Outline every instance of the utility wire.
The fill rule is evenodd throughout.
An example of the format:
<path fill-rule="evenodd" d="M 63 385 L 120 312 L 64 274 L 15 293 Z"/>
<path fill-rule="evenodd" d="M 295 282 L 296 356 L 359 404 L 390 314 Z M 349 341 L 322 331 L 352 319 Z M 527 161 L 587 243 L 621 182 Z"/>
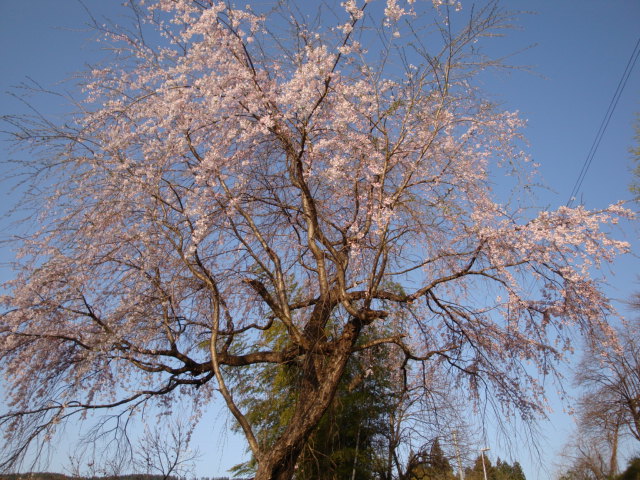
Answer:
<path fill-rule="evenodd" d="M 615 109 L 631 73 L 640 54 L 640 38 L 639 38 L 630 57 L 603 119 L 576 181 L 566 204 L 567 207 L 570 207 L 578 194 L 597 150 L 599 146 Z"/>
<path fill-rule="evenodd" d="M 640 38 L 639 38 L 629 59 L 603 119 L 576 181 L 566 204 L 567 207 L 571 207 L 580 190 L 587 172 L 592 162 L 599 145 L 602 139 L 614 111 L 640 53 Z M 529 293 L 533 290 L 539 281 L 537 277 L 533 284 L 529 288 Z"/>

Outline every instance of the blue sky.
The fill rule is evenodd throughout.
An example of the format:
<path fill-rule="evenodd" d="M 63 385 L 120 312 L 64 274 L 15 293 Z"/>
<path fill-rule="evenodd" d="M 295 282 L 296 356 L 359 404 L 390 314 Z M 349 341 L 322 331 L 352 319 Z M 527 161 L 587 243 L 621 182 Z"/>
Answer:
<path fill-rule="evenodd" d="M 502 4 L 509 9 L 532 12 L 520 16 L 515 29 L 506 33 L 506 38 L 491 41 L 491 49 L 503 54 L 521 51 L 509 61 L 524 68 L 483 76 L 483 86 L 494 101 L 504 104 L 505 108 L 518 110 L 529 122 L 525 133 L 530 145 L 528 151 L 540 166 L 541 181 L 549 188 L 539 193 L 539 207 L 555 208 L 566 203 L 620 78 L 640 34 L 640 2 L 636 0 L 505 0 Z M 4 92 L 30 78 L 47 88 L 73 93 L 72 84 L 61 84 L 102 54 L 91 40 L 95 35 L 86 26 L 88 17 L 80 2 L 73 0 L 0 0 L 0 115 L 24 111 L 24 105 Z M 633 144 L 633 125 L 640 110 L 640 65 L 636 65 L 578 195 L 578 201 L 590 208 L 598 208 L 628 197 L 631 162 L 628 150 Z M 238 439 L 225 433 L 225 415 L 211 414 L 218 426 L 216 431 L 213 422 L 201 425 L 196 436 L 203 458 L 198 467 L 198 475 L 223 475 L 228 466 L 236 463 L 244 448 Z M 525 449 L 512 454 L 524 465 L 528 480 L 548 478 L 553 470 L 553 462 L 571 427 L 571 420 L 556 401 L 551 402 L 555 410 L 550 422 L 541 423 L 543 461 L 549 470 L 542 470 Z M 616 263 L 608 274 L 611 296 L 622 301 L 640 287 L 637 279 L 640 263 L 636 254 Z M 99 20 L 103 16 L 117 20 L 123 11 L 118 0 L 86 0 L 85 4 Z M 616 235 L 632 243 L 635 253 L 639 251 L 637 222 L 624 224 Z M 42 112 L 54 116 L 64 111 L 64 101 L 59 98 L 35 101 Z M 0 211 L 5 212 L 14 197 L 1 195 Z M 494 461 L 496 455 L 510 457 L 496 446 L 489 452 Z M 59 469 L 64 458 L 54 456 L 51 470 Z M 7 250 L 0 250 L 1 262 L 10 258 Z M 6 268 L 0 270 L 0 279 L 5 280 L 9 274 Z M 8 157 L 4 144 L 0 151 L 1 160 Z M 472 2 L 463 0 L 463 7 L 468 8 Z M 9 174 L 3 165 L 2 175 Z M 224 445 L 224 459 L 220 454 Z"/>

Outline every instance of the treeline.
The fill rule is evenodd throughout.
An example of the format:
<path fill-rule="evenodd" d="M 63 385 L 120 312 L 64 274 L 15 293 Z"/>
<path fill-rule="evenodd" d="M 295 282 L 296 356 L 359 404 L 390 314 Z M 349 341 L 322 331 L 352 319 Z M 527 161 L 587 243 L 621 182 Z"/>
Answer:
<path fill-rule="evenodd" d="M 134 474 L 110 476 L 82 476 L 78 477 L 65 475 L 60 473 L 42 472 L 30 472 L 28 473 L 20 473 L 4 474 L 0 475 L 0 480 L 252 480 L 248 478 L 212 477 L 194 477 L 190 478 L 173 476 L 166 477 L 162 475 L 142 474 Z"/>
<path fill-rule="evenodd" d="M 459 474 L 452 467 L 450 459 L 446 457 L 437 440 L 434 441 L 428 454 L 423 454 L 421 459 L 412 467 L 407 478 L 410 480 L 457 480 Z M 498 459 L 494 466 L 488 457 L 478 456 L 475 461 L 472 467 L 465 468 L 463 477 L 467 480 L 498 480 L 526 480 L 525 475 L 519 463 L 516 461 L 512 464 Z"/>
<path fill-rule="evenodd" d="M 27 473 L 17 473 L 0 475 L 0 480 L 187 480 L 172 476 L 166 477 L 162 475 L 142 474 L 115 475 L 99 476 L 71 476 L 59 473 L 45 472 L 31 472 Z"/>
<path fill-rule="evenodd" d="M 587 465 L 581 464 L 574 465 L 574 467 L 566 471 L 559 476 L 559 480 L 587 480 L 592 479 L 601 480 L 640 480 L 640 456 L 636 456 L 629 461 L 626 469 L 622 473 L 615 475 L 603 475 L 598 472 L 594 473 L 593 468 Z"/>
<path fill-rule="evenodd" d="M 486 469 L 486 476 L 487 480 L 527 480 L 521 466 L 517 460 L 512 464 L 511 464 L 498 458 L 496 463 L 494 466 L 488 457 L 484 457 L 484 469 Z M 482 462 L 482 456 L 478 456 L 475 461 L 473 467 L 465 469 L 465 480 L 481 480 L 485 479 Z"/>

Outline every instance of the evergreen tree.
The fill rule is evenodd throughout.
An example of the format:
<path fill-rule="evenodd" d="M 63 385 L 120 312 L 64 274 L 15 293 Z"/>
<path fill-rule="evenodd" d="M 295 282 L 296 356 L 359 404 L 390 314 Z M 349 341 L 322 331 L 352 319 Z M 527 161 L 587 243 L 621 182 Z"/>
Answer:
<path fill-rule="evenodd" d="M 628 466 L 626 470 L 622 473 L 616 477 L 616 480 L 640 480 L 640 457 L 635 457 L 630 461 Z"/>
<path fill-rule="evenodd" d="M 424 462 L 416 466 L 411 473 L 411 480 L 454 480 L 455 476 L 449 460 L 445 455 L 438 440 L 437 436 L 432 443 L 429 454 L 426 457 Z"/>
<path fill-rule="evenodd" d="M 513 465 L 513 470 L 512 476 L 513 480 L 526 480 L 526 477 L 522 468 L 519 462 L 515 461 Z"/>
<path fill-rule="evenodd" d="M 430 463 L 432 468 L 437 472 L 452 472 L 452 468 L 450 464 L 449 459 L 445 456 L 443 451 L 440 445 L 438 437 L 433 442 L 431 447 L 430 456 Z"/>
<path fill-rule="evenodd" d="M 478 455 L 474 462 L 474 466 L 470 469 L 468 467 L 465 471 L 465 480 L 484 480 L 483 457 L 482 455 Z M 485 456 L 484 459 L 484 468 L 486 468 L 486 476 L 487 480 L 497 480 L 494 474 L 494 469 L 489 458 Z"/>
<path fill-rule="evenodd" d="M 395 396 L 386 361 L 390 354 L 387 348 L 380 347 L 374 360 L 355 355 L 348 363 L 333 401 L 310 438 L 298 460 L 294 478 L 298 479 L 337 480 L 351 480 L 354 472 L 356 480 L 370 480 L 381 463 L 385 448 L 381 434 L 387 428 L 388 420 Z M 293 362 L 261 370 L 250 385 L 243 385 L 243 405 L 248 412 L 247 417 L 253 424 L 260 425 L 261 436 L 258 440 L 265 446 L 274 441 L 282 432 L 282 426 L 287 424 L 297 397 L 300 369 L 298 363 Z M 254 458 L 231 469 L 236 475 L 248 475 L 254 472 L 256 463 Z M 265 335 L 265 343 L 278 348 L 285 337 L 277 332 Z"/>
<path fill-rule="evenodd" d="M 520 464 L 516 460 L 512 465 L 507 462 L 502 460 L 498 458 L 496 466 L 492 468 L 492 477 L 496 480 L 526 480 L 524 473 Z M 488 479 L 489 477 L 489 471 L 488 473 Z"/>

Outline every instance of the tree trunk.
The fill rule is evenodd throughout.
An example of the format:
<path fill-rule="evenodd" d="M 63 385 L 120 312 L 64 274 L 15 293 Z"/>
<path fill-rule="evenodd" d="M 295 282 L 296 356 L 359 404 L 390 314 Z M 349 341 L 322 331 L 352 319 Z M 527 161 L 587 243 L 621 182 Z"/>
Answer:
<path fill-rule="evenodd" d="M 258 468 L 254 480 L 290 480 L 294 474 L 297 460 L 309 437 L 318 424 L 333 399 L 347 362 L 351 354 L 351 350 L 360 332 L 360 327 L 350 322 L 346 327 L 334 351 L 328 354 L 319 353 L 317 354 L 309 353 L 305 359 L 303 385 L 297 404 L 291 419 L 285 431 L 267 451 L 263 452 L 258 461 Z"/>
<path fill-rule="evenodd" d="M 622 420 L 620 415 L 616 421 L 612 431 L 610 434 L 612 438 L 610 440 L 611 448 L 611 452 L 609 464 L 609 470 L 608 477 L 613 478 L 618 472 L 618 464 L 617 460 L 618 450 L 619 433 Z"/>

